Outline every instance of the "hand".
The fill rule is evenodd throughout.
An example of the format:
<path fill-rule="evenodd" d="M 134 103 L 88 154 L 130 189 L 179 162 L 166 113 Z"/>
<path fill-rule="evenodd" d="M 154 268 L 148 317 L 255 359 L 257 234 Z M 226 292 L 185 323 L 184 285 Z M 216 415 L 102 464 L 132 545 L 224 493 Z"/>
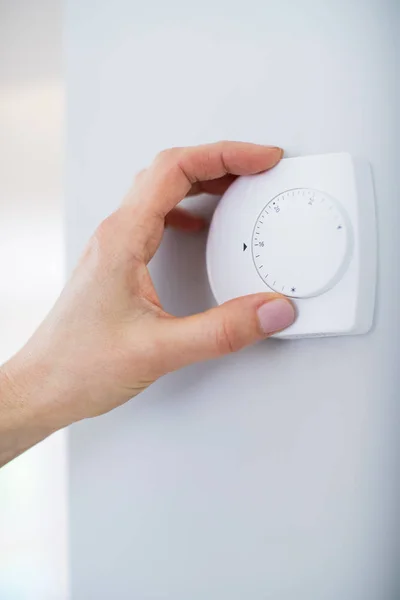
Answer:
<path fill-rule="evenodd" d="M 18 411 L 13 413 L 10 427 L 16 429 L 21 420 L 27 424 L 37 423 L 30 438 L 43 437 L 52 431 L 80 419 L 101 414 L 127 401 L 164 374 L 194 362 L 207 360 L 238 350 L 290 325 L 294 319 L 294 310 L 289 300 L 277 294 L 260 293 L 236 299 L 200 314 L 178 319 L 163 310 L 147 268 L 148 263 L 158 249 L 166 224 L 194 232 L 204 226 L 203 220 L 175 207 L 187 195 L 202 192 L 222 194 L 237 175 L 253 174 L 272 168 L 283 156 L 280 149 L 244 143 L 221 142 L 192 148 L 176 148 L 162 152 L 147 169 L 139 173 L 121 207 L 101 224 L 91 239 L 79 264 L 52 311 L 29 342 L 3 369 L 3 381 L 17 400 Z"/>

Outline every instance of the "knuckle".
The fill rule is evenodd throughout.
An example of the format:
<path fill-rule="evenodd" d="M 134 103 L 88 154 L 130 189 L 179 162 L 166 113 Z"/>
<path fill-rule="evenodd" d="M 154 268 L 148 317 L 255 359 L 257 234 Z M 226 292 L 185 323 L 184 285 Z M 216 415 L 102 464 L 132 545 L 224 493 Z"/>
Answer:
<path fill-rule="evenodd" d="M 87 266 L 91 266 L 96 271 L 105 269 L 111 272 L 116 269 L 119 270 L 136 266 L 144 262 L 143 250 L 138 241 L 141 235 L 140 230 L 135 230 L 139 234 L 135 236 L 130 235 L 124 224 L 126 217 L 122 209 L 118 209 L 102 221 L 97 227 L 87 244 L 83 254 L 82 259 Z"/>
<path fill-rule="evenodd" d="M 216 336 L 216 343 L 218 351 L 222 354 L 229 354 L 238 351 L 241 347 L 240 343 L 231 324 L 227 321 L 222 321 L 220 325 L 217 329 Z"/>
<path fill-rule="evenodd" d="M 176 165 L 182 155 L 183 150 L 179 147 L 171 147 L 163 150 L 158 153 L 155 159 L 155 163 L 159 165 L 167 166 L 171 166 Z"/>
<path fill-rule="evenodd" d="M 99 224 L 88 242 L 84 256 L 86 260 L 91 260 L 98 264 L 103 262 L 105 258 L 115 253 L 112 248 L 115 246 L 115 240 L 118 239 L 117 228 L 117 215 L 114 213 L 105 219 Z"/>
<path fill-rule="evenodd" d="M 116 231 L 117 227 L 117 214 L 113 213 L 104 219 L 97 227 L 93 236 L 98 243 L 103 246 L 109 243 L 111 239 L 115 238 Z"/>
<path fill-rule="evenodd" d="M 147 169 L 142 169 L 136 173 L 134 177 L 133 184 L 139 184 L 143 179 L 147 171 Z"/>

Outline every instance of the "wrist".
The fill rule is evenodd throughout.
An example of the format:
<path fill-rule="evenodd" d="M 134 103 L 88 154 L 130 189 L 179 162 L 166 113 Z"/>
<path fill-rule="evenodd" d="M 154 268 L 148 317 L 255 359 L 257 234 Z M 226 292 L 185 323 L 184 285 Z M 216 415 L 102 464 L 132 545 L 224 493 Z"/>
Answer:
<path fill-rule="evenodd" d="M 59 408 L 62 407 L 59 391 L 52 381 L 51 373 L 47 371 L 45 364 L 33 359 L 30 353 L 23 350 L 5 364 L 0 367 L 0 465 L 4 464 L 27 449 L 68 424 Z"/>

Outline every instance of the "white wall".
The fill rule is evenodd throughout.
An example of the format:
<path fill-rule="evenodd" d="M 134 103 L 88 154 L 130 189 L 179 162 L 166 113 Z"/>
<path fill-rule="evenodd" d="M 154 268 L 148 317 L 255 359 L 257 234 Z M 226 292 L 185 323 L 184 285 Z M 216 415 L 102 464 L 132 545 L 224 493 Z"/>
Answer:
<path fill-rule="evenodd" d="M 26 340 L 52 305 L 63 282 L 62 185 L 64 96 L 61 54 L 61 2 L 52 0 L 0 0 L 0 364 L 10 357 Z M 61 431 L 0 470 L 0 597 L 5 600 L 65 600 L 67 595 L 67 509 L 66 469 L 66 435 Z"/>
<path fill-rule="evenodd" d="M 101 1 L 68 0 L 68 253 L 71 267 L 96 224 L 117 205 L 133 176 L 160 148 L 226 138 L 281 144 L 291 154 L 346 150 L 372 161 L 378 205 L 380 244 L 380 271 L 375 330 L 365 337 L 266 343 L 214 363 L 193 367 L 163 379 L 135 401 L 108 415 L 73 427 L 70 446 L 72 599 L 238 600 L 243 598 L 285 600 L 393 600 L 399 598 L 397 531 L 399 468 L 398 418 L 399 294 L 399 154 L 395 131 L 395 56 L 399 51 L 399 12 L 396 0 L 316 0 L 167 2 L 135 3 L 127 0 Z M 181 314 L 205 308 L 212 302 L 204 270 L 204 238 L 190 238 L 169 231 L 152 269 L 166 308 Z"/>

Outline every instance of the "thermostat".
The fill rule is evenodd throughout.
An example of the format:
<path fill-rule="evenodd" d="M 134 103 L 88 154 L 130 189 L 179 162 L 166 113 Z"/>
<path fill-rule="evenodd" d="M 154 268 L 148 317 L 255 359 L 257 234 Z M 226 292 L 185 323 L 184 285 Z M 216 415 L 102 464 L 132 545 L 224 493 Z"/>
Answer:
<path fill-rule="evenodd" d="M 212 290 L 218 304 L 239 296 L 260 292 L 277 292 L 291 298 L 297 308 L 297 318 L 294 324 L 275 336 L 282 338 L 313 337 L 366 333 L 372 327 L 375 299 L 377 249 L 375 207 L 372 177 L 369 164 L 346 153 L 337 153 L 284 159 L 272 170 L 256 175 L 238 178 L 223 196 L 214 214 L 210 228 L 207 246 L 207 270 Z"/>

